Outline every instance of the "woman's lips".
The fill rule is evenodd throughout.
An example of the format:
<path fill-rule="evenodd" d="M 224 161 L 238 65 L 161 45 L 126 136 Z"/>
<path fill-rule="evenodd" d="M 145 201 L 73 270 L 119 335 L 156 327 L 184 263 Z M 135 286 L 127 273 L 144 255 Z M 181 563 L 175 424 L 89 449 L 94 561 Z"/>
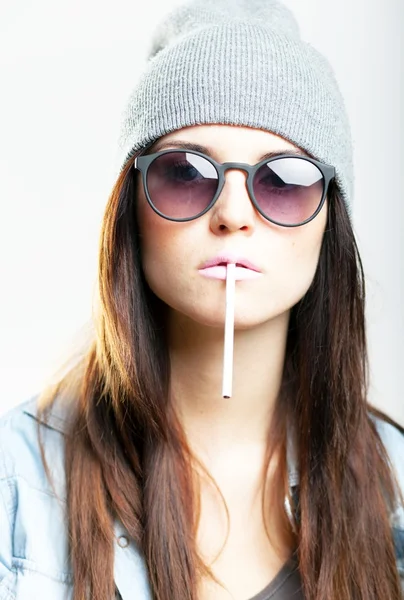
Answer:
<path fill-rule="evenodd" d="M 199 269 L 199 273 L 205 277 L 210 278 L 222 280 L 226 280 L 227 271 L 227 267 L 224 265 L 217 265 Z M 235 271 L 235 277 L 236 281 L 254 279 L 260 277 L 263 273 L 244 267 L 240 266 L 236 266 Z"/>
<path fill-rule="evenodd" d="M 258 267 L 248 259 L 233 251 L 223 251 L 215 257 L 207 261 L 200 265 L 198 270 L 201 275 L 208 278 L 223 280 L 226 280 L 227 276 L 227 266 L 229 263 L 236 265 L 235 270 L 235 277 L 236 281 L 256 279 L 262 275 Z"/>

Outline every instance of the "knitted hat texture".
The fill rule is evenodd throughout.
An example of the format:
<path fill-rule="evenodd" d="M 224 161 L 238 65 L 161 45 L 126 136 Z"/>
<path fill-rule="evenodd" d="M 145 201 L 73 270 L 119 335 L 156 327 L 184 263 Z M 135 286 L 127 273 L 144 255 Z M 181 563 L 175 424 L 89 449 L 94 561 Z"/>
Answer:
<path fill-rule="evenodd" d="M 290 10 L 278 0 L 193 0 L 175 9 L 158 25 L 152 38 L 146 66 L 132 92 L 123 113 L 119 141 L 119 164 L 120 170 L 132 155 L 167 133 L 189 126 L 200 124 L 222 124 L 247 126 L 273 132 L 300 147 L 315 158 L 335 167 L 337 184 L 350 214 L 354 182 L 351 132 L 346 108 L 333 69 L 325 57 L 308 43 L 302 40 L 297 22 Z"/>

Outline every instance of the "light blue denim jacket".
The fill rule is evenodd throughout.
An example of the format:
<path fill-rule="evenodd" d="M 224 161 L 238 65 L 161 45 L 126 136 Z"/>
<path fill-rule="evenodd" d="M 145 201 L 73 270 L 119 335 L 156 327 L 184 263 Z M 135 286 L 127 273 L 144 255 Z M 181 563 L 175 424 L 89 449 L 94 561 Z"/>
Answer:
<path fill-rule="evenodd" d="M 49 417 L 48 425 L 41 424 L 46 454 L 54 482 L 57 499 L 47 479 L 42 463 L 37 438 L 36 397 L 16 407 L 0 418 L 0 600 L 30 600 L 34 599 L 67 600 L 72 599 L 72 577 L 69 563 L 65 511 L 65 488 L 63 458 L 63 435 L 68 423 L 68 414 L 65 408 L 56 402 Z M 114 576 L 116 586 L 123 600 L 152 600 L 143 558 L 119 522 L 115 526 L 115 543 Z M 400 486 L 404 491 L 404 437 L 397 428 L 375 418 L 377 426 L 399 478 Z M 391 517 L 399 572 L 404 583 L 404 511 L 401 506 Z M 298 474 L 293 457 L 293 448 L 288 444 L 289 480 L 292 492 L 298 482 Z"/>

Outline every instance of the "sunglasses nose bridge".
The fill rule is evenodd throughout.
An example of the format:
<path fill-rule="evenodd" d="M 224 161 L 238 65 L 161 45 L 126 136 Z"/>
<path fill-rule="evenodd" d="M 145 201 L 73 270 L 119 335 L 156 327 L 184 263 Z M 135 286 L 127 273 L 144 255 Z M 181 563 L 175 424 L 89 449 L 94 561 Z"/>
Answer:
<path fill-rule="evenodd" d="M 252 175 L 252 171 L 253 167 L 249 164 L 237 162 L 227 162 L 221 164 L 221 176 L 222 180 L 219 184 L 218 195 L 217 199 L 222 195 L 223 189 L 226 184 L 227 178 L 227 171 L 235 170 L 245 174 L 244 179 L 244 185 L 247 193 L 251 201 L 253 201 L 249 182 L 250 175 Z M 241 182 L 235 181 L 234 184 L 237 189 Z M 228 182 L 228 185 L 231 185 L 231 182 Z"/>
<path fill-rule="evenodd" d="M 240 171 L 245 173 L 245 181 L 246 185 L 252 171 L 252 166 L 245 163 L 233 162 L 222 163 L 222 168 L 223 184 L 225 183 L 227 171 L 233 170 Z"/>
<path fill-rule="evenodd" d="M 245 163 L 233 162 L 227 162 L 222 164 L 223 169 L 223 173 L 226 173 L 226 171 L 231 170 L 239 170 L 244 171 L 248 176 L 250 172 L 252 167 L 249 165 Z"/>

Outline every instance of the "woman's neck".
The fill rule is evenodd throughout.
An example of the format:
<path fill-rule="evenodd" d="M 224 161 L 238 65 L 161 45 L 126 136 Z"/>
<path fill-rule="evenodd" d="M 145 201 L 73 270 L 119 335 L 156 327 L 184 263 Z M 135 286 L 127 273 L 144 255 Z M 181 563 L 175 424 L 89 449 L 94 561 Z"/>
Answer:
<path fill-rule="evenodd" d="M 236 330 L 234 334 L 234 356 L 232 397 L 227 399 L 222 398 L 222 388 L 224 336 L 224 330 L 198 324 L 181 314 L 172 312 L 169 319 L 169 339 L 171 370 L 171 395 L 173 404 L 191 446 L 199 448 L 203 451 L 222 451 L 234 445 L 264 445 L 282 378 L 289 316 L 289 311 L 253 329 Z"/>

